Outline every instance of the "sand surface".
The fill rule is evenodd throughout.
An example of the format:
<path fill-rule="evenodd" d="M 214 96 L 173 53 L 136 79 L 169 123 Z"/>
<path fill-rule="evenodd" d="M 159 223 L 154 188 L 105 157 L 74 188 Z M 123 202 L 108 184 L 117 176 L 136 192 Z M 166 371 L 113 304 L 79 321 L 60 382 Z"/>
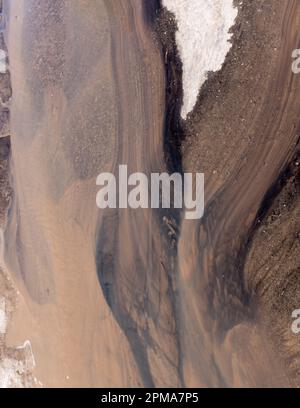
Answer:
<path fill-rule="evenodd" d="M 297 356 L 299 346 L 288 337 L 290 302 L 283 302 L 286 311 L 276 321 L 281 327 L 273 334 L 268 328 L 268 317 L 282 290 L 273 268 L 267 276 L 257 266 L 264 257 L 270 262 L 273 246 L 280 241 L 275 231 L 285 238 L 281 258 L 297 272 L 298 266 L 293 245 L 287 245 L 290 231 L 297 237 L 298 224 L 284 216 L 277 229 L 272 229 L 265 218 L 267 211 L 283 211 L 279 198 L 289 196 L 291 219 L 297 219 L 297 190 L 291 189 L 298 174 L 292 165 L 299 146 L 299 78 L 291 72 L 291 52 L 299 43 L 300 4 L 298 0 L 254 1 L 240 4 L 234 32 L 234 41 L 222 69 L 205 83 L 193 111 L 184 125 L 178 116 L 182 96 L 181 67 L 175 49 L 175 32 L 167 32 L 167 48 L 152 31 L 158 2 L 134 0 L 8 0 L 7 5 L 8 29 L 6 33 L 13 98 L 10 105 L 10 144 L 5 138 L 0 150 L 11 152 L 9 176 L 13 194 L 6 220 L 3 251 L 5 274 L 0 273 L 0 295 L 5 294 L 9 322 L 0 313 L 0 325 L 5 326 L 5 341 L 0 341 L 1 367 L 9 373 L 8 360 L 27 372 L 19 380 L 26 386 L 66 387 L 205 386 L 287 386 L 300 383 L 296 364 L 287 365 L 291 356 Z M 96 178 L 101 171 L 117 172 L 119 164 L 127 164 L 130 172 L 160 172 L 171 166 L 180 170 L 206 173 L 206 208 L 204 218 L 198 222 L 181 220 L 179 212 L 156 210 L 99 210 L 96 205 Z M 267 227 L 271 238 L 263 249 L 261 236 Z M 282 172 L 288 173 L 286 190 L 282 190 Z M 291 270 L 286 267 L 284 282 L 291 278 Z M 169 28 L 162 16 L 160 28 Z M 268 192 L 271 200 L 267 207 L 264 201 Z M 10 380 L 3 376 L 6 387 Z"/>
<path fill-rule="evenodd" d="M 101 213 L 96 206 L 96 177 L 102 171 L 113 171 L 118 164 L 129 163 L 129 171 L 151 171 L 163 167 L 161 137 L 163 125 L 164 72 L 160 54 L 147 27 L 140 1 L 121 1 L 115 4 L 110 1 L 10 1 L 11 22 L 8 37 L 13 88 L 16 94 L 11 109 L 12 145 L 12 178 L 16 193 L 6 232 L 6 264 L 14 277 L 20 292 L 17 311 L 10 327 L 8 339 L 11 345 L 30 338 L 36 362 L 35 375 L 44 386 L 131 386 L 145 384 L 176 385 L 176 343 L 173 333 L 175 324 L 172 315 L 172 303 L 166 294 L 169 289 L 165 243 L 167 234 L 160 234 L 159 215 L 146 210 L 130 217 L 130 211 Z M 157 330 L 164 326 L 164 335 Z"/>

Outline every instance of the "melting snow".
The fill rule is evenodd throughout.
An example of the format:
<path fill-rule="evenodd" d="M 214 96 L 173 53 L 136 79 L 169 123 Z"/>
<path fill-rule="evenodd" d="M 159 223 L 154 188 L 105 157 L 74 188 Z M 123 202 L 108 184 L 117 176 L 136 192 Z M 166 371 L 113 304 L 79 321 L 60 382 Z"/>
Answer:
<path fill-rule="evenodd" d="M 177 45 L 183 65 L 183 104 L 181 112 L 182 119 L 186 119 L 188 113 L 192 111 L 196 103 L 200 88 L 206 80 L 208 71 L 218 71 L 222 66 L 226 56 L 231 47 L 229 30 L 233 25 L 238 12 L 233 6 L 233 0 L 162 0 L 162 5 L 175 15 L 177 21 L 178 29 L 176 36 Z"/>
<path fill-rule="evenodd" d="M 7 319 L 5 307 L 6 307 L 6 303 L 4 298 L 2 297 L 0 297 L 0 335 L 4 335 L 6 331 L 7 323 Z"/>
<path fill-rule="evenodd" d="M 7 70 L 6 53 L 4 50 L 0 49 L 0 73 L 5 74 Z"/>

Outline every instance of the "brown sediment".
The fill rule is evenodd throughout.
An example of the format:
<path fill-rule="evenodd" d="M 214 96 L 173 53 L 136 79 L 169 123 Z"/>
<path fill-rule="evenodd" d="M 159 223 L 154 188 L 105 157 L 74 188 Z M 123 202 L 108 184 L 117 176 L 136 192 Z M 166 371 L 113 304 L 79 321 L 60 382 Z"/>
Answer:
<path fill-rule="evenodd" d="M 3 236 L 3 231 L 6 225 L 8 212 L 11 202 L 13 194 L 9 172 L 11 155 L 10 118 L 10 103 L 12 95 L 10 73 L 9 69 L 4 73 L 0 73 L 0 236 L 0 250 L 1 254 L 0 267 L 0 299 L 5 315 L 6 325 L 8 328 L 12 319 L 17 303 L 17 292 L 9 275 L 5 267 L 3 256 L 4 247 Z M 9 346 L 6 341 L 7 335 L 6 330 L 0 334 L 0 369 L 1 375 L 0 382 L 2 386 L 19 387 L 31 387 L 36 385 L 32 372 L 34 362 L 29 344 Z M 0 32 L 0 49 L 7 53 L 3 32 Z M 0 7 L 1 29 L 5 29 L 5 23 L 2 5 L 2 1 L 0 1 Z M 7 378 L 7 380 L 2 379 L 2 375 Z"/>
<path fill-rule="evenodd" d="M 293 380 L 299 383 L 299 378 L 282 369 L 282 360 L 275 357 L 280 348 L 283 356 L 288 343 L 278 341 L 282 331 L 286 334 L 290 326 L 290 315 L 294 307 L 294 301 L 290 300 L 284 319 L 278 317 L 276 329 L 266 335 L 261 324 L 262 319 L 266 324 L 271 311 L 272 305 L 278 301 L 278 292 L 274 291 L 275 279 L 265 299 L 268 305 L 258 311 L 257 306 L 259 297 L 249 290 L 254 273 L 245 275 L 245 261 L 251 247 L 252 232 L 268 191 L 276 191 L 271 187 L 280 180 L 283 172 L 292 160 L 298 147 L 300 126 L 299 117 L 300 101 L 299 78 L 291 72 L 291 55 L 293 50 L 299 46 L 297 31 L 300 17 L 300 4 L 296 1 L 277 1 L 267 2 L 259 0 L 240 4 L 238 17 L 234 29 L 233 46 L 221 71 L 210 75 L 202 89 L 196 106 L 184 125 L 184 140 L 181 145 L 183 171 L 204 172 L 206 179 L 206 206 L 204 218 L 197 226 L 183 220 L 178 246 L 179 282 L 181 305 L 181 346 L 184 351 L 183 366 L 184 377 L 186 385 L 223 386 L 286 386 Z M 296 292 L 297 284 L 292 276 L 299 268 L 297 252 L 285 253 L 284 262 L 291 271 L 290 285 Z M 253 270 L 262 256 L 262 252 L 252 249 L 250 257 Z M 296 225 L 290 232 L 289 246 L 297 247 Z M 291 211 L 290 215 L 293 220 L 300 216 Z M 275 275 L 264 283 L 268 286 Z M 275 340 L 277 349 L 275 353 L 272 345 Z M 271 322 L 277 319 L 275 313 Z M 291 357 L 286 353 L 286 360 Z"/>
<path fill-rule="evenodd" d="M 243 2 L 234 31 L 234 43 L 221 72 L 212 75 L 203 87 L 196 107 L 185 124 L 180 119 L 182 66 L 178 57 L 174 38 L 176 26 L 171 15 L 163 9 L 155 24 L 163 47 L 155 40 L 151 25 L 157 13 L 158 2 L 133 0 L 105 1 L 101 2 L 50 0 L 10 0 L 15 16 L 9 31 L 14 40 L 10 45 L 13 87 L 16 91 L 12 109 L 12 173 L 15 192 L 6 233 L 6 257 L 10 273 L 20 293 L 18 310 L 8 333 L 8 344 L 19 344 L 24 337 L 31 340 L 37 365 L 35 373 L 45 386 L 264 386 L 297 384 L 298 367 L 293 360 L 298 346 L 284 329 L 291 303 L 282 295 L 285 311 L 278 319 L 268 320 L 281 289 L 294 294 L 297 272 L 295 236 L 298 227 L 297 190 L 294 154 L 298 142 L 300 101 L 297 92 L 300 80 L 291 73 L 291 51 L 300 44 L 297 32 L 300 16 L 300 4 L 290 0 L 266 2 L 261 0 Z M 118 210 L 100 213 L 95 206 L 96 176 L 103 171 L 117 172 L 118 164 L 128 164 L 129 172 L 186 171 L 205 173 L 207 206 L 204 219 L 199 222 L 181 221 L 175 212 Z M 269 254 L 275 243 L 281 247 L 289 285 L 287 290 L 285 278 L 277 282 L 274 271 L 262 279 L 256 264 Z M 276 213 L 276 231 L 270 226 L 270 248 L 259 236 L 271 211 Z M 279 217 L 275 196 L 287 203 L 286 213 Z M 9 146 L 8 139 L 3 139 L 3 152 Z M 267 205 L 265 199 L 269 190 L 272 203 Z M 281 358 L 273 358 L 279 348 Z"/>
<path fill-rule="evenodd" d="M 164 146 L 165 159 L 169 172 L 182 172 L 182 163 L 181 146 L 184 136 L 180 114 L 183 96 L 182 83 L 182 64 L 178 52 L 175 37 L 177 29 L 177 25 L 173 15 L 165 8 L 160 7 L 158 17 L 155 21 L 155 29 L 162 47 L 166 73 L 165 108 Z"/>
<path fill-rule="evenodd" d="M 9 69 L 4 73 L 0 73 L 0 225 L 2 229 L 6 221 L 6 215 L 10 202 L 12 194 L 12 191 L 9 180 L 9 164 L 11 147 L 10 140 L 9 106 L 10 100 L 12 95 L 10 75 Z M 5 44 L 3 31 L 0 31 L 0 49 L 5 51 L 7 54 L 7 48 Z M 3 7 L 2 0 L 0 0 L 0 19 L 3 20 Z M 7 61 L 8 63 L 8 56 Z"/>
<path fill-rule="evenodd" d="M 299 337 L 292 332 L 292 311 L 299 309 L 300 299 L 299 289 L 300 285 L 300 265 L 299 260 L 300 238 L 300 161 L 299 146 L 295 156 L 268 192 L 258 213 L 252 236 L 248 248 L 248 252 L 244 270 L 244 275 L 247 288 L 255 305 L 256 315 L 265 335 L 269 339 L 275 355 L 280 358 L 290 381 L 293 386 L 299 386 L 300 366 L 299 352 L 300 354 Z"/>
<path fill-rule="evenodd" d="M 165 169 L 161 135 L 163 131 L 165 75 L 161 52 L 144 14 L 144 3 L 132 0 L 88 2 L 81 0 L 74 2 L 25 0 L 10 1 L 13 12 L 19 18 L 10 22 L 9 34 L 14 44 L 9 44 L 13 89 L 17 89 L 10 113 L 13 138 L 11 171 L 13 175 L 15 196 L 6 232 L 6 261 L 20 291 L 20 306 L 9 330 L 9 341 L 17 343 L 22 335 L 31 340 L 36 361 L 35 375 L 45 386 L 181 386 L 174 301 L 174 248 L 170 245 L 169 222 L 166 215 L 149 210 L 135 211 L 128 209 L 103 212 L 96 208 L 95 199 L 97 193 L 96 178 L 101 171 L 117 172 L 119 164 L 128 164 L 128 172 L 141 171 L 148 173 Z M 50 12 L 53 23 L 53 36 L 48 18 Z M 153 14 L 157 2 L 153 2 L 151 9 Z"/>

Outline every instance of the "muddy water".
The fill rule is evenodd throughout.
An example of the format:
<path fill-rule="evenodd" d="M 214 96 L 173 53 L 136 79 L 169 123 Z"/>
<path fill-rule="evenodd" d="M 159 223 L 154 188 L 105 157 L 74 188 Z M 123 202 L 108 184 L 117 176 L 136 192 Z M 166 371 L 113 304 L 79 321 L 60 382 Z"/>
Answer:
<path fill-rule="evenodd" d="M 163 171 L 162 139 L 164 106 L 164 68 L 159 48 L 152 35 L 141 1 L 69 0 L 10 0 L 7 38 L 12 78 L 13 98 L 11 110 L 12 145 L 12 162 L 11 173 L 14 195 L 6 232 L 6 263 L 20 292 L 17 309 L 9 331 L 9 343 L 18 344 L 26 339 L 31 341 L 36 363 L 35 375 L 45 386 L 91 386 L 180 385 L 180 375 L 172 275 L 173 254 L 166 230 L 162 226 L 162 215 L 146 210 L 133 212 L 128 210 L 101 212 L 96 208 L 96 176 L 103 171 L 116 172 L 118 164 L 129 164 L 129 171 Z M 154 12 L 156 2 L 148 2 L 148 12 Z"/>

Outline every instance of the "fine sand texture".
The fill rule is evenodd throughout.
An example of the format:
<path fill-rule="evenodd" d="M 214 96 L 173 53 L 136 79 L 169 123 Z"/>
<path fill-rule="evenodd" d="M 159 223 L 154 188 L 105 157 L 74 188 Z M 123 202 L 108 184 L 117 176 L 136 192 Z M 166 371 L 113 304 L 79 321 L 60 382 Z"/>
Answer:
<path fill-rule="evenodd" d="M 12 175 L 15 198 L 11 207 L 5 236 L 6 244 L 5 256 L 6 264 L 20 291 L 17 310 L 11 324 L 8 339 L 11 345 L 30 338 L 36 362 L 35 375 L 44 386 L 100 386 L 179 385 L 177 366 L 178 352 L 171 280 L 169 276 L 173 255 L 166 228 L 161 227 L 163 215 L 145 210 L 132 212 L 128 210 L 101 212 L 96 206 L 96 177 L 101 172 L 115 170 L 119 164 L 129 164 L 128 171 L 158 172 L 164 168 L 162 142 L 164 107 L 164 68 L 160 50 L 150 29 L 152 8 L 147 5 L 147 16 L 141 1 L 108 1 L 10 0 L 8 43 L 13 88 L 15 92 L 11 109 L 12 145 Z"/>
<path fill-rule="evenodd" d="M 7 357 L 25 362 L 23 385 L 51 387 L 278 387 L 300 386 L 299 338 L 291 333 L 291 312 L 300 307 L 299 288 L 299 194 L 300 76 L 292 73 L 292 50 L 299 48 L 300 0 L 270 0 L 234 1 L 238 13 L 232 32 L 232 46 L 220 71 L 209 74 L 193 110 L 184 122 L 180 114 L 183 100 L 182 67 L 176 42 L 177 25 L 173 15 L 153 0 L 5 0 L 6 39 L 12 95 L 9 108 L 2 106 L 2 114 L 7 116 L 0 145 L 1 225 L 5 229 L 1 251 L 3 271 L 0 275 L 0 303 L 3 295 L 9 304 L 4 336 L 0 337 L 0 368 Z M 188 221 L 178 210 L 124 209 L 99 210 L 96 205 L 96 178 L 102 171 L 117 174 L 120 164 L 128 164 L 128 172 L 152 173 L 166 171 L 205 173 L 205 214 L 202 220 Z M 26 365 L 26 349 L 32 365 Z"/>

